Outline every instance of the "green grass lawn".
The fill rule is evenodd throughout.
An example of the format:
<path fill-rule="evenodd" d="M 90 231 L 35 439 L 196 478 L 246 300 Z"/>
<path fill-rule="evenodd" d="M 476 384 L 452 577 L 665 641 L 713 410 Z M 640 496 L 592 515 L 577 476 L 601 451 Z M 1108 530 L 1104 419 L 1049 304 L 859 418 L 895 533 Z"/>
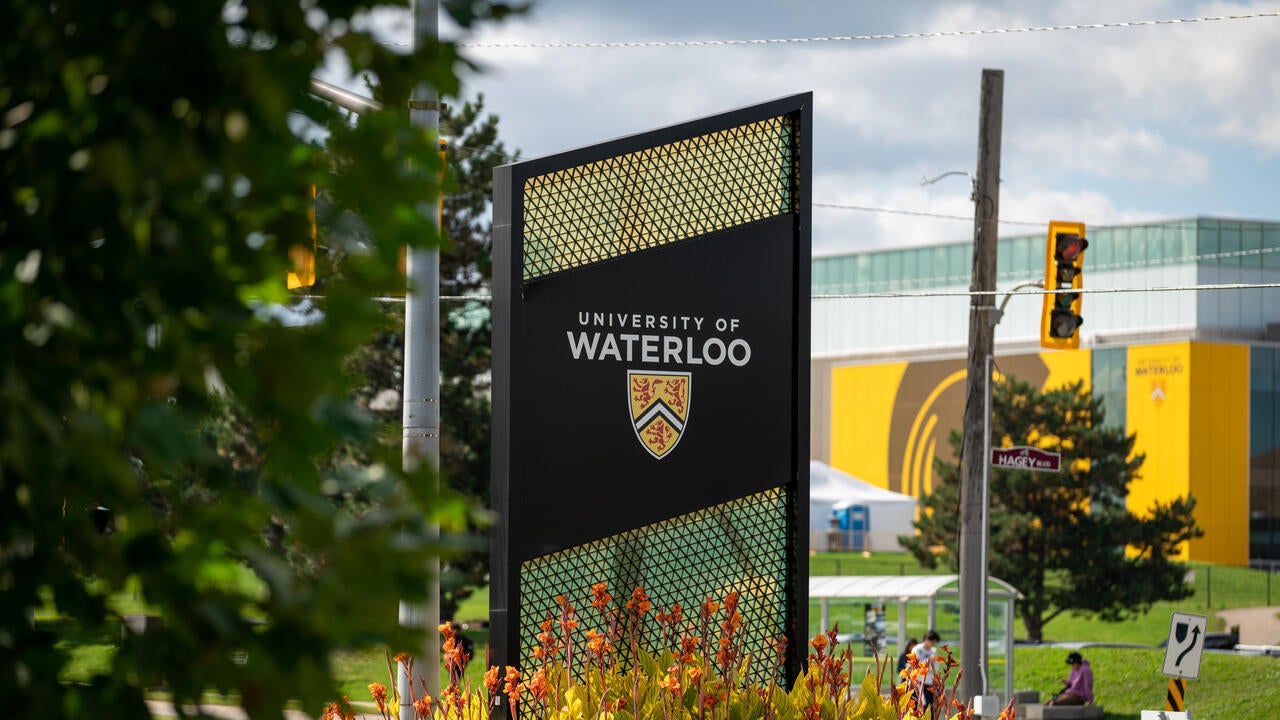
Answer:
<path fill-rule="evenodd" d="M 1199 720 L 1214 720 L 1220 718 L 1280 718 L 1280 658 L 1238 655 L 1230 653 L 1206 652 L 1203 656 L 1198 680 L 1187 681 L 1185 697 L 1186 707 Z M 1095 676 L 1095 694 L 1110 720 L 1139 720 L 1141 710 L 1163 710 L 1169 680 L 1161 674 L 1164 658 L 1163 649 L 1083 648 L 1081 653 L 1089 660 Z M 1015 688 L 1040 690 L 1042 696 L 1061 687 L 1057 680 L 1066 675 L 1065 650 L 1055 648 L 1021 647 L 1015 650 Z"/>
<path fill-rule="evenodd" d="M 1188 682 L 1185 696 L 1186 706 L 1198 720 L 1212 720 L 1232 718 L 1271 718 L 1280 716 L 1280 658 L 1254 657 L 1208 651 L 1203 657 L 1199 678 Z M 1163 710 L 1168 681 L 1162 674 L 1163 651 L 1154 649 L 1086 647 L 1080 651 L 1089 660 L 1094 673 L 1096 702 L 1103 707 L 1109 720 L 1139 720 L 1142 710 Z M 1067 675 L 1066 649 L 1046 647 L 1017 647 L 1014 656 L 1014 689 L 1039 691 L 1043 700 L 1061 687 L 1059 680 Z M 858 659 L 854 675 L 861 677 L 871 665 L 870 659 Z M 1002 674 L 992 682 L 1003 686 Z"/>

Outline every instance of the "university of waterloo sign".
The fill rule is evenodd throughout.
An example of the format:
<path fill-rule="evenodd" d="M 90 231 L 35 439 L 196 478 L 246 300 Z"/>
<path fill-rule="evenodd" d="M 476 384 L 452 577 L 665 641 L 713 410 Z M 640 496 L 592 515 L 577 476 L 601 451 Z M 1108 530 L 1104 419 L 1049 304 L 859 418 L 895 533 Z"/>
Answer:
<path fill-rule="evenodd" d="M 799 544 L 807 528 L 809 289 L 809 95 L 799 95 L 672 127 L 495 170 L 494 215 L 493 503 L 500 520 L 493 536 L 491 585 L 494 662 L 514 664 L 554 593 L 574 596 L 589 577 L 610 582 L 614 595 L 629 593 L 625 584 L 643 584 L 656 602 L 695 604 L 737 588 L 790 639 L 789 672 L 798 669 L 806 632 L 802 594 L 807 585 Z M 699 581 L 685 568 L 665 568 L 658 545 L 678 548 L 705 542 L 705 556 L 728 550 L 727 560 L 709 565 Z"/>

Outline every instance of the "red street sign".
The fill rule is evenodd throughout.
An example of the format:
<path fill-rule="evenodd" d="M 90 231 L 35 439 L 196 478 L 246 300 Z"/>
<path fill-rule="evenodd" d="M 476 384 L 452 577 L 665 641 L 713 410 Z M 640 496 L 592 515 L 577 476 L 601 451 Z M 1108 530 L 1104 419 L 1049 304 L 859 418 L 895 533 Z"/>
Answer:
<path fill-rule="evenodd" d="M 1007 448 L 992 448 L 991 464 L 996 467 L 1027 470 L 1060 472 L 1061 453 L 1056 453 L 1025 446 L 1016 446 Z"/>

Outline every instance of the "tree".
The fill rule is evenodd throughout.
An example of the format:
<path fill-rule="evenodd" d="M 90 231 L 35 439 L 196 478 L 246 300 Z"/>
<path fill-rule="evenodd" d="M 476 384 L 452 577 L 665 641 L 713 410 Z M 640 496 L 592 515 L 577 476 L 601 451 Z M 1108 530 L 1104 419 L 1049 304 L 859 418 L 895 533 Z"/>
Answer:
<path fill-rule="evenodd" d="M 1154 503 L 1140 516 L 1126 508 L 1129 485 L 1138 479 L 1145 456 L 1133 453 L 1135 436 L 1106 425 L 1104 408 L 1079 382 L 1043 392 L 1011 377 L 994 384 L 992 434 L 994 446 L 1031 446 L 1062 453 L 1060 473 L 991 469 L 989 573 L 1010 582 L 1025 596 L 1018 606 L 1029 641 L 1042 641 L 1044 626 L 1065 611 L 1081 612 L 1114 622 L 1147 612 L 1155 601 L 1182 599 L 1192 593 L 1184 583 L 1185 565 L 1172 560 L 1184 543 L 1204 534 L 1193 519 L 1194 499 L 1189 497 Z M 959 463 L 935 462 L 937 480 L 932 492 L 922 497 L 923 511 L 915 525 L 919 534 L 901 539 L 924 567 L 935 568 L 940 558 L 935 549 L 945 548 L 944 559 L 955 571 L 958 561 L 960 477 Z M 960 433 L 952 432 L 950 440 L 957 458 L 963 445 Z"/>
<path fill-rule="evenodd" d="M 348 360 L 383 320 L 373 298 L 399 289 L 398 248 L 438 242 L 430 199 L 438 194 L 436 141 L 408 126 L 405 109 L 411 86 L 426 79 L 444 95 L 457 95 L 458 53 L 446 42 L 404 55 L 384 46 L 351 19 L 366 3 L 197 0 L 122 8 L 110 3 L 63 0 L 0 5 L 0 26 L 9 30 L 0 54 L 0 348 L 0 701 L 13 714 L 48 717 L 149 717 L 141 695 L 146 683 L 162 677 L 176 703 L 195 702 L 207 688 L 235 694 L 252 717 L 277 717 L 292 698 L 314 713 L 335 695 L 329 663 L 331 650 L 381 642 L 416 648 L 421 640 L 397 627 L 395 599 L 422 601 L 425 560 L 436 551 L 423 515 L 459 531 L 466 507 L 434 498 L 430 470 L 402 474 L 398 448 L 379 443 L 376 422 L 351 400 Z M 342 277 L 325 286 L 326 310 L 316 324 L 291 328 L 263 310 L 285 302 L 289 246 L 306 237 L 312 184 L 332 196 L 335 223 L 323 231 L 328 241 L 351 249 Z M 354 70 L 378 77 L 386 107 L 321 147 L 298 136 L 298 119 L 329 126 L 336 111 L 307 95 L 309 79 L 329 52 L 344 53 Z M 108 645 L 109 667 L 66 683 L 68 639 Z M 118 600 L 126 588 L 164 621 L 159 628 L 122 634 Z M 459 0 L 445 5 L 462 25 L 507 11 L 506 5 Z M 240 413 L 242 436 L 214 438 L 209 418 L 223 412 Z M 356 490 L 381 502 L 367 513 L 348 513 L 332 498 Z M 359 215 L 379 243 L 365 247 L 340 221 Z M 281 529 L 309 563 L 290 565 L 276 553 Z M 329 462 L 341 446 L 368 458 L 363 464 Z M 257 460 L 244 465 L 218 450 L 229 443 Z"/>

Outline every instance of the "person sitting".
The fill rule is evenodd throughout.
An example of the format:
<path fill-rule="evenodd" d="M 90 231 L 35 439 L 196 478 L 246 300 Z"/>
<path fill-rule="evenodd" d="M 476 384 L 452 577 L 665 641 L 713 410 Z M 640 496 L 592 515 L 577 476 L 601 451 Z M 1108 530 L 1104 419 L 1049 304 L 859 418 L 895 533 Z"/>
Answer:
<path fill-rule="evenodd" d="M 1072 668 L 1068 677 L 1060 681 L 1064 684 L 1063 690 L 1055 695 L 1048 704 L 1053 705 L 1082 705 L 1093 704 L 1094 699 L 1093 688 L 1093 676 L 1089 662 L 1083 658 L 1079 652 L 1072 651 L 1067 658 L 1067 662 Z"/>

